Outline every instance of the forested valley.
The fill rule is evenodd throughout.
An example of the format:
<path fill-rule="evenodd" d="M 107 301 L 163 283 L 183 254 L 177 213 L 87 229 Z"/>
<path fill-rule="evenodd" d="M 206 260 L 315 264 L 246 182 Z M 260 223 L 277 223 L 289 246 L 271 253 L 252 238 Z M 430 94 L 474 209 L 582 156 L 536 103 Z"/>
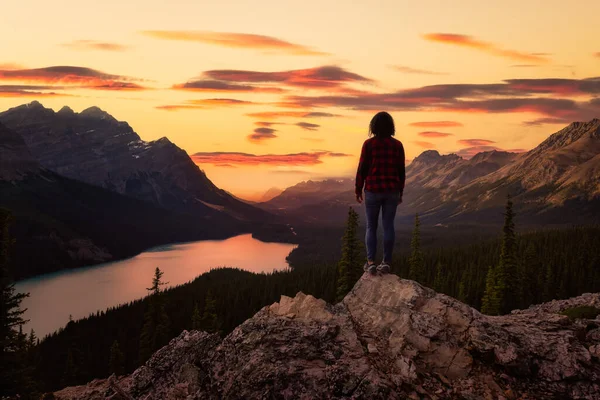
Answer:
<path fill-rule="evenodd" d="M 291 269 L 267 274 L 256 274 L 232 268 L 219 268 L 204 274 L 187 284 L 163 290 L 159 265 L 154 276 L 148 276 L 149 296 L 122 306 L 99 312 L 81 320 L 71 321 L 61 330 L 40 340 L 32 333 L 19 332 L 20 320 L 2 314 L 3 342 L 12 344 L 3 353 L 4 361 L 10 359 L 19 366 L 21 387 L 27 386 L 30 393 L 54 390 L 65 386 L 85 383 L 92 379 L 130 372 L 146 360 L 151 354 L 185 329 L 199 329 L 226 335 L 261 308 L 279 300 L 281 295 L 294 296 L 298 290 L 333 303 L 339 300 L 362 274 L 364 248 L 358 215 L 350 210 L 346 229 L 332 229 L 309 232 L 307 227 L 298 229 L 299 247 L 288 256 Z M 513 215 L 509 199 L 504 226 L 498 226 L 494 234 L 482 233 L 474 228 L 421 227 L 417 216 L 410 232 L 399 232 L 392 272 L 454 297 L 489 314 L 507 313 L 513 308 L 523 308 L 536 303 L 600 290 L 600 226 L 577 226 L 559 229 L 518 231 L 518 216 Z M 11 291 L 6 272 L 10 261 L 7 256 L 11 241 L 7 236 L 8 229 L 2 229 L 3 299 L 18 296 Z M 7 371 L 2 371 L 2 385 L 7 385 Z M 13 312 L 19 301 L 11 301 Z M 443 242 L 435 236 L 449 238 Z M 461 234 L 469 240 L 460 240 Z M 5 226 L 10 221 L 4 217 Z"/>

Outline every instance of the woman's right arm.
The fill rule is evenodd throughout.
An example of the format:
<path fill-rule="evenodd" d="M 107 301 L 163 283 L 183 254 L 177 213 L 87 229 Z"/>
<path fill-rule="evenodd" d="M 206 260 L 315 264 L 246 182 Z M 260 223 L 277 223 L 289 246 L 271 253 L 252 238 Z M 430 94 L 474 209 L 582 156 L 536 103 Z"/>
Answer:
<path fill-rule="evenodd" d="M 369 141 L 365 141 L 362 147 L 361 154 L 356 176 L 355 187 L 355 191 L 357 199 L 360 203 L 362 200 L 362 193 L 365 182 L 366 177 L 370 168 L 370 164 L 371 162 L 370 157 L 370 153 L 368 147 Z"/>

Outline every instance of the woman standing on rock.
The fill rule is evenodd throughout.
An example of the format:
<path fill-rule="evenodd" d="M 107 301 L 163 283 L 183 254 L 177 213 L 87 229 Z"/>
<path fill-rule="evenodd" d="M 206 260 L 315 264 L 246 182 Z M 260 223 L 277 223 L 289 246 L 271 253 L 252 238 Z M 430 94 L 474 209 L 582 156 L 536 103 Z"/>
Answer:
<path fill-rule="evenodd" d="M 356 198 L 359 204 L 363 202 L 363 186 L 366 211 L 366 234 L 367 262 L 364 267 L 365 271 L 372 273 L 380 272 L 389 273 L 395 239 L 394 222 L 397 206 L 402 203 L 402 199 L 405 182 L 405 155 L 402 143 L 394 138 L 395 132 L 395 125 L 392 117 L 389 113 L 381 111 L 372 118 L 369 128 L 369 136 L 373 136 L 364 142 L 362 149 L 356 177 Z M 380 211 L 382 215 L 383 234 L 383 262 L 378 266 L 374 263 L 377 247 L 377 230 Z"/>

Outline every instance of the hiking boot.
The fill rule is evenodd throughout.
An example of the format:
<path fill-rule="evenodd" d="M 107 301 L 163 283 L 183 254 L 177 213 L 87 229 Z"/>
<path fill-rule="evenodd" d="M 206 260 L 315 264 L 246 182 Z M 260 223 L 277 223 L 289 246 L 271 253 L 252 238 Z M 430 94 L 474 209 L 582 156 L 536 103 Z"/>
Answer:
<path fill-rule="evenodd" d="M 390 273 L 391 269 L 389 265 L 386 262 L 382 262 L 376 269 L 377 271 L 383 274 L 386 274 Z"/>
<path fill-rule="evenodd" d="M 374 264 L 369 264 L 368 262 L 364 265 L 363 269 L 365 272 L 369 272 L 371 274 L 375 274 L 377 271 L 377 266 Z"/>

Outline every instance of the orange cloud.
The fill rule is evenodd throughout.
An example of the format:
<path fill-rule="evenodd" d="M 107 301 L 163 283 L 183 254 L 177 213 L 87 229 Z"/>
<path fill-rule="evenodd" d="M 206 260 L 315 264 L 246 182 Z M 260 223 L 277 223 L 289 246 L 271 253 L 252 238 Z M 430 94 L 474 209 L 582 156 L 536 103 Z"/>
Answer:
<path fill-rule="evenodd" d="M 290 118 L 319 118 L 334 117 L 338 117 L 341 115 L 322 112 L 295 111 L 286 111 L 282 112 L 278 111 L 271 112 L 263 112 L 249 113 L 245 115 L 255 118 L 267 119 Z"/>
<path fill-rule="evenodd" d="M 182 84 L 173 85 L 172 89 L 206 92 L 241 92 L 264 93 L 281 93 L 285 91 L 284 89 L 277 87 L 267 87 L 263 86 L 239 84 L 213 80 L 199 80 L 195 81 L 192 81 Z"/>
<path fill-rule="evenodd" d="M 277 138 L 276 137 L 275 132 L 277 132 L 277 130 L 271 128 L 266 127 L 262 127 L 254 129 L 254 133 L 248 136 L 248 140 L 252 142 L 259 143 L 264 141 L 264 140 Z"/>
<path fill-rule="evenodd" d="M 600 52 L 597 52 L 593 55 L 596 57 L 600 58 Z"/>
<path fill-rule="evenodd" d="M 54 88 L 51 86 L 39 86 L 17 85 L 0 85 L 0 97 L 8 98 L 19 97 L 31 97 L 35 98 L 46 97 L 59 97 L 70 96 L 63 93 L 59 93 L 46 90 L 51 90 Z"/>
<path fill-rule="evenodd" d="M 284 40 L 269 36 L 253 34 L 223 32 L 201 31 L 176 31 L 153 30 L 140 32 L 147 36 L 159 39 L 167 40 L 196 42 L 232 48 L 244 48 L 271 51 L 279 52 L 292 55 L 309 56 L 324 56 L 330 54 L 318 51 L 306 46 L 288 42 Z"/>
<path fill-rule="evenodd" d="M 102 42 L 91 40 L 76 40 L 71 42 L 62 44 L 64 46 L 76 50 L 90 50 L 113 51 L 124 51 L 130 47 L 128 46 L 116 43 Z"/>
<path fill-rule="evenodd" d="M 439 138 L 451 136 L 454 134 L 449 133 L 434 131 L 424 131 L 418 133 L 419 136 L 431 138 Z"/>
<path fill-rule="evenodd" d="M 436 148 L 435 147 L 435 145 L 433 143 L 422 141 L 415 141 L 414 143 L 423 148 L 430 149 Z"/>
<path fill-rule="evenodd" d="M 457 141 L 457 143 L 466 146 L 472 146 L 470 147 L 479 146 L 487 146 L 495 143 L 494 141 L 483 139 L 462 139 Z"/>
<path fill-rule="evenodd" d="M 197 109 L 203 110 L 207 108 L 205 107 L 196 105 L 182 104 L 180 105 L 166 105 L 156 106 L 155 108 L 160 110 L 169 111 L 194 110 L 199 110 Z"/>
<path fill-rule="evenodd" d="M 211 99 L 205 99 L 187 100 L 184 104 L 176 105 L 165 105 L 154 107 L 157 109 L 169 111 L 188 110 L 207 109 L 223 107 L 230 107 L 257 104 L 253 102 L 235 99 L 225 98 L 213 98 Z"/>
<path fill-rule="evenodd" d="M 254 124 L 260 126 L 264 127 L 268 127 L 279 124 L 285 124 L 283 123 L 274 122 L 262 121 L 256 121 L 258 122 L 254 122 Z"/>
<path fill-rule="evenodd" d="M 462 127 L 463 125 L 462 123 L 454 121 L 424 121 L 422 122 L 414 122 L 409 124 L 410 126 L 426 128 L 430 128 L 451 127 Z"/>
<path fill-rule="evenodd" d="M 196 164 L 224 164 L 254 166 L 261 165 L 297 166 L 305 165 L 315 165 L 323 163 L 322 158 L 327 157 L 347 157 L 351 155 L 340 153 L 335 153 L 328 151 L 318 151 L 314 152 L 308 152 L 288 154 L 274 154 L 258 155 L 246 153 L 232 152 L 202 152 L 193 154 L 191 157 Z"/>
<path fill-rule="evenodd" d="M 428 70 L 409 67 L 407 66 L 396 65 L 392 66 L 392 68 L 400 72 L 408 74 L 412 74 L 433 75 L 447 75 L 447 73 Z"/>
<path fill-rule="evenodd" d="M 423 35 L 426 40 L 470 48 L 482 51 L 495 56 L 503 57 L 525 62 L 538 63 L 545 63 L 549 62 L 548 58 L 544 55 L 533 53 L 526 53 L 514 50 L 504 49 L 497 45 L 492 43 L 481 41 L 472 37 L 467 35 L 446 33 L 432 33 Z"/>
<path fill-rule="evenodd" d="M 67 85 L 73 88 L 82 88 L 102 90 L 143 90 L 147 88 L 132 82 L 138 80 L 128 77 L 105 73 L 100 71 L 84 67 L 68 66 L 56 66 L 36 69 L 17 69 L 19 70 L 8 69 L 0 70 L 0 81 L 33 82 L 47 84 L 58 84 Z"/>
<path fill-rule="evenodd" d="M 284 84 L 289 86 L 318 89 L 340 88 L 347 83 L 355 82 L 360 83 L 373 83 L 374 81 L 361 75 L 351 72 L 337 66 L 323 66 L 312 68 L 271 72 L 240 70 L 212 70 L 204 72 L 203 75 L 210 79 L 221 81 L 243 83 L 257 83 Z"/>
<path fill-rule="evenodd" d="M 303 129 L 311 131 L 316 131 L 320 126 L 321 125 L 305 122 L 299 122 L 294 125 L 301 127 Z"/>

